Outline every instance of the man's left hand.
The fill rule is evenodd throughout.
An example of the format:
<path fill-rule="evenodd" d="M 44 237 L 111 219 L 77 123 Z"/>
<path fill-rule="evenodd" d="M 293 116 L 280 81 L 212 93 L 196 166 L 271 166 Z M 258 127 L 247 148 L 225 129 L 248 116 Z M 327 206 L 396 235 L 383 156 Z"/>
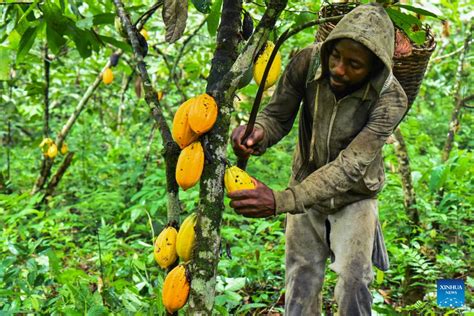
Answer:
<path fill-rule="evenodd" d="M 259 218 L 269 217 L 275 215 L 275 201 L 273 191 L 263 183 L 255 179 L 253 179 L 256 184 L 256 188 L 251 190 L 241 190 L 228 193 L 228 195 L 232 200 L 229 205 L 238 213 L 246 217 Z"/>

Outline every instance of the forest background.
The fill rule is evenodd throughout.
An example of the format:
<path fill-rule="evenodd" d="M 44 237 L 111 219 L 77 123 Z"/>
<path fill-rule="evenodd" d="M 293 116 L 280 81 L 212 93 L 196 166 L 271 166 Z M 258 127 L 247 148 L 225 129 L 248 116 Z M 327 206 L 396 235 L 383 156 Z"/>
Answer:
<path fill-rule="evenodd" d="M 168 43 L 159 1 L 128 1 L 124 4 L 133 22 L 141 18 L 148 33 L 148 54 L 143 61 L 152 85 L 144 88 L 136 52 L 114 28 L 115 9 L 122 1 L 47 1 L 22 3 L 0 2 L 0 135 L 2 145 L 0 163 L 0 313 L 90 315 L 165 314 L 161 296 L 161 288 L 166 272 L 158 267 L 153 257 L 153 241 L 169 220 L 169 194 L 161 127 L 150 113 L 150 99 L 156 99 L 169 127 L 178 106 L 185 100 L 206 91 L 217 43 L 217 34 L 224 0 L 190 2 L 184 35 L 173 43 Z M 414 314 L 443 315 L 472 313 L 474 280 L 472 275 L 474 187 L 472 38 L 474 8 L 470 0 L 452 1 L 411 1 L 439 17 L 417 17 L 430 26 L 437 42 L 417 99 L 400 126 L 398 137 L 384 147 L 387 182 L 379 197 L 380 217 L 392 267 L 385 273 L 378 271 L 371 289 L 374 297 L 374 312 L 384 315 Z M 221 243 L 215 280 L 214 315 L 277 315 L 283 312 L 284 288 L 284 216 L 267 219 L 248 219 L 234 214 L 225 197 L 220 229 Z M 290 175 L 291 159 L 297 135 L 297 126 L 287 137 L 263 156 L 250 158 L 247 172 L 276 190 L 285 188 Z M 323 1 L 288 1 L 268 35 L 273 41 L 289 26 L 315 20 Z M 259 86 L 253 81 L 233 94 L 225 134 L 246 121 Z M 456 309 L 437 307 L 435 282 L 440 279 L 463 279 L 466 287 L 465 306 Z M 314 42 L 317 27 L 302 30 L 284 43 L 280 49 L 285 66 L 294 52 Z M 181 219 L 200 207 L 203 199 L 201 185 L 179 193 Z M 61 134 L 70 151 L 53 159 L 46 159 L 38 145 L 46 136 L 56 140 Z M 323 298 L 325 315 L 332 315 L 336 309 L 333 294 L 336 276 L 328 269 Z M 241 3 L 257 25 L 268 6 L 277 1 L 254 0 Z M 109 57 L 119 49 L 123 50 L 117 66 L 113 67 L 114 81 L 107 86 L 101 82 L 101 73 L 110 63 Z M 49 161 L 52 168 L 51 178 L 41 177 Z M 263 104 L 271 97 L 273 87 L 264 93 Z M 245 41 L 241 40 L 236 48 L 239 54 L 243 53 Z M 237 161 L 227 145 L 227 160 Z"/>

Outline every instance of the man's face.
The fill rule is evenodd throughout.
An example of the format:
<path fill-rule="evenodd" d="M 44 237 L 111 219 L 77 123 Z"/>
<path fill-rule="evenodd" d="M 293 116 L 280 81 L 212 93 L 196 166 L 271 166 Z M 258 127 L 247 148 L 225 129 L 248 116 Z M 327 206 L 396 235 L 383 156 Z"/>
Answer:
<path fill-rule="evenodd" d="M 350 39 L 340 39 L 335 45 L 329 57 L 328 66 L 329 66 L 330 84 L 331 88 L 335 94 L 346 94 L 355 90 L 367 79 L 371 71 L 376 58 L 374 54 L 362 44 Z"/>

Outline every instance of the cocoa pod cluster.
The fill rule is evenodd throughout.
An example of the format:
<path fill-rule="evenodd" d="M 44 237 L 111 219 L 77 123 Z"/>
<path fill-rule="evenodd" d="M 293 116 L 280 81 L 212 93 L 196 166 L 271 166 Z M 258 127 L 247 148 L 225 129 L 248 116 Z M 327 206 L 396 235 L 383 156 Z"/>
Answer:
<path fill-rule="evenodd" d="M 179 186 L 184 190 L 191 188 L 198 182 L 202 174 L 204 163 L 204 151 L 199 139 L 199 137 L 210 130 L 214 125 L 216 121 L 218 112 L 217 104 L 212 96 L 205 93 L 185 101 L 179 108 L 174 115 L 172 130 L 172 137 L 182 150 L 179 156 L 176 169 L 176 180 Z"/>
<path fill-rule="evenodd" d="M 196 213 L 191 213 L 183 222 L 178 232 L 173 226 L 169 225 L 165 227 L 155 241 L 154 246 L 154 258 L 161 268 L 166 269 L 176 262 L 178 256 L 182 263 L 175 267 L 168 273 L 164 281 L 162 291 L 162 299 L 165 307 L 169 313 L 173 313 L 182 308 L 186 303 L 189 295 L 190 283 L 190 275 L 187 269 L 187 265 L 191 259 L 192 253 L 195 243 L 195 227 L 197 219 Z"/>

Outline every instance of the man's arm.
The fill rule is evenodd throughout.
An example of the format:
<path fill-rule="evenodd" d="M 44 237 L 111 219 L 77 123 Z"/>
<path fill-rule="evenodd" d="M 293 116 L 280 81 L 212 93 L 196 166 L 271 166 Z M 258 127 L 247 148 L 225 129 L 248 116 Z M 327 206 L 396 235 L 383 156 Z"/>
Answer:
<path fill-rule="evenodd" d="M 407 99 L 399 84 L 393 84 L 392 88 L 385 92 L 380 98 L 370 114 L 368 122 L 358 135 L 354 138 L 347 148 L 342 151 L 335 160 L 312 173 L 300 183 L 283 191 L 274 191 L 277 213 L 291 212 L 296 213 L 303 213 L 305 209 L 317 203 L 348 191 L 363 177 L 366 172 L 367 168 L 381 150 L 386 140 L 397 126 L 407 110 Z"/>
<path fill-rule="evenodd" d="M 300 104 L 304 97 L 305 91 L 305 86 L 306 78 L 312 51 L 312 47 L 308 47 L 299 52 L 291 61 L 285 70 L 269 103 L 257 116 L 256 125 L 264 130 L 264 137 L 259 146 L 259 151 L 263 152 L 269 147 L 276 143 L 290 132 L 298 112 Z"/>

